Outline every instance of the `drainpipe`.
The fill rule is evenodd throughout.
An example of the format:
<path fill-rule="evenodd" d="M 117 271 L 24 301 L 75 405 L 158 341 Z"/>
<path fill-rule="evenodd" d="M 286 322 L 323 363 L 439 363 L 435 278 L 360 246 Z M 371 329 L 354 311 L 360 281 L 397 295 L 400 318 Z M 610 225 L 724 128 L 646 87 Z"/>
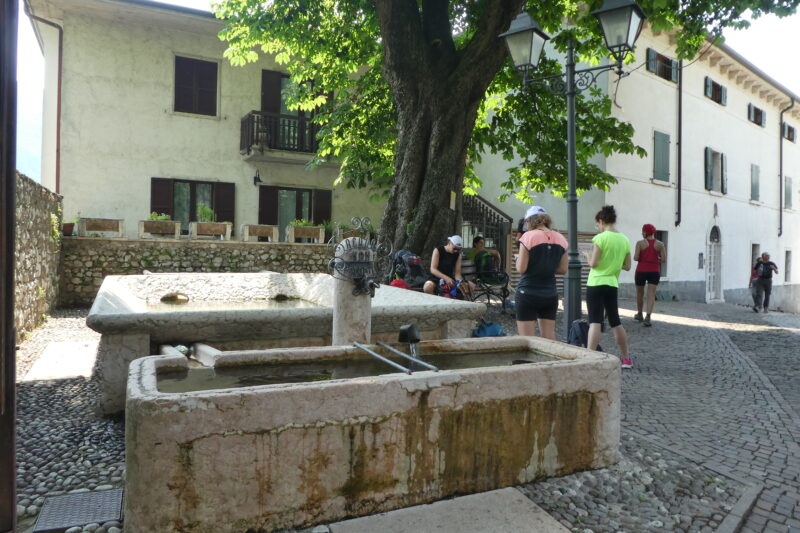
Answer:
<path fill-rule="evenodd" d="M 783 180 L 784 182 L 783 169 L 783 129 L 784 123 L 783 119 L 784 113 L 793 108 L 795 103 L 794 99 L 790 97 L 790 104 L 780 112 L 779 127 L 779 220 L 778 237 L 782 236 L 783 224 L 783 201 L 784 187 Z"/>
<path fill-rule="evenodd" d="M 682 208 L 682 122 L 683 124 L 682 115 L 683 71 L 683 61 L 679 59 L 678 99 L 677 134 L 676 161 L 676 167 L 677 181 L 676 185 L 677 193 L 677 204 L 675 226 L 677 227 L 681 224 Z"/>
<path fill-rule="evenodd" d="M 28 17 L 39 22 L 55 28 L 58 32 L 58 56 L 57 79 L 57 98 L 56 151 L 55 174 L 55 192 L 60 195 L 60 140 L 61 118 L 62 94 L 62 75 L 63 53 L 63 27 L 56 23 L 34 15 L 31 10 L 27 0 L 23 1 L 25 13 Z"/>

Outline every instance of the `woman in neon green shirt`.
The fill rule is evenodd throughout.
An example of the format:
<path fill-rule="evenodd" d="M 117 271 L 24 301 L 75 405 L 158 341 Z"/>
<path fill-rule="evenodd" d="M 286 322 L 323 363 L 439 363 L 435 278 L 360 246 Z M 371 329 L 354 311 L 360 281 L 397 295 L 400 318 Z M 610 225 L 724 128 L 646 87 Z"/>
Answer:
<path fill-rule="evenodd" d="M 591 268 L 587 283 L 587 304 L 589 319 L 588 349 L 595 350 L 599 343 L 604 312 L 607 315 L 612 332 L 621 352 L 621 368 L 632 368 L 632 362 L 629 356 L 627 336 L 619 318 L 618 303 L 618 278 L 621 270 L 631 270 L 631 241 L 624 235 L 616 231 L 615 224 L 617 215 L 613 206 L 605 205 L 595 216 L 597 230 L 601 231 L 592 239 L 593 243 L 592 254 L 588 261 Z"/>

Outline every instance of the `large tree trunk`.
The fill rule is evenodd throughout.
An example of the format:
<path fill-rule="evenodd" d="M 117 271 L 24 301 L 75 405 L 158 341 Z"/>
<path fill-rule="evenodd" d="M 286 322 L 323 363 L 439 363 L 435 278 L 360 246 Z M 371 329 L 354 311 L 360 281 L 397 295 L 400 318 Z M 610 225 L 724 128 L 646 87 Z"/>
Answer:
<path fill-rule="evenodd" d="M 485 14 L 480 27 L 465 49 L 457 51 L 453 42 L 447 0 L 424 0 L 420 11 L 418 0 L 376 0 L 376 10 L 380 22 L 384 53 L 383 70 L 398 109 L 398 134 L 395 161 L 395 178 L 382 222 L 382 232 L 396 250 L 406 248 L 423 255 L 429 255 L 435 246 L 445 244 L 447 235 L 460 234 L 462 192 L 468 143 L 475 124 L 477 111 L 488 86 L 504 60 L 506 46 L 496 35 L 505 31 L 524 0 L 483 0 Z"/>

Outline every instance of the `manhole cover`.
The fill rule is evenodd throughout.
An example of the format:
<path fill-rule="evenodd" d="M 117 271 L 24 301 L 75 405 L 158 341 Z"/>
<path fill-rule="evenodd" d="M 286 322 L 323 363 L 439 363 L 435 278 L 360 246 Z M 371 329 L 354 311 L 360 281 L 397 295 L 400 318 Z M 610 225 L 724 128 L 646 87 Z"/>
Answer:
<path fill-rule="evenodd" d="M 122 488 L 96 492 L 89 492 L 51 497 L 46 499 L 38 516 L 35 527 L 32 533 L 59 533 L 71 527 L 104 522 L 122 520 L 122 510 L 123 490 Z"/>

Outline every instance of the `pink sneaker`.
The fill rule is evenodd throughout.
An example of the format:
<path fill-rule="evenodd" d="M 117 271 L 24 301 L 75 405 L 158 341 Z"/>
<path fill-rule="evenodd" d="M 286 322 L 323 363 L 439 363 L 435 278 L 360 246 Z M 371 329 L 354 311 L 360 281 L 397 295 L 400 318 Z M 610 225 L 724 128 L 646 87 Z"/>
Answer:
<path fill-rule="evenodd" d="M 624 369 L 629 369 L 633 367 L 633 363 L 631 359 L 628 357 L 626 358 L 622 358 L 621 361 L 621 368 Z"/>

